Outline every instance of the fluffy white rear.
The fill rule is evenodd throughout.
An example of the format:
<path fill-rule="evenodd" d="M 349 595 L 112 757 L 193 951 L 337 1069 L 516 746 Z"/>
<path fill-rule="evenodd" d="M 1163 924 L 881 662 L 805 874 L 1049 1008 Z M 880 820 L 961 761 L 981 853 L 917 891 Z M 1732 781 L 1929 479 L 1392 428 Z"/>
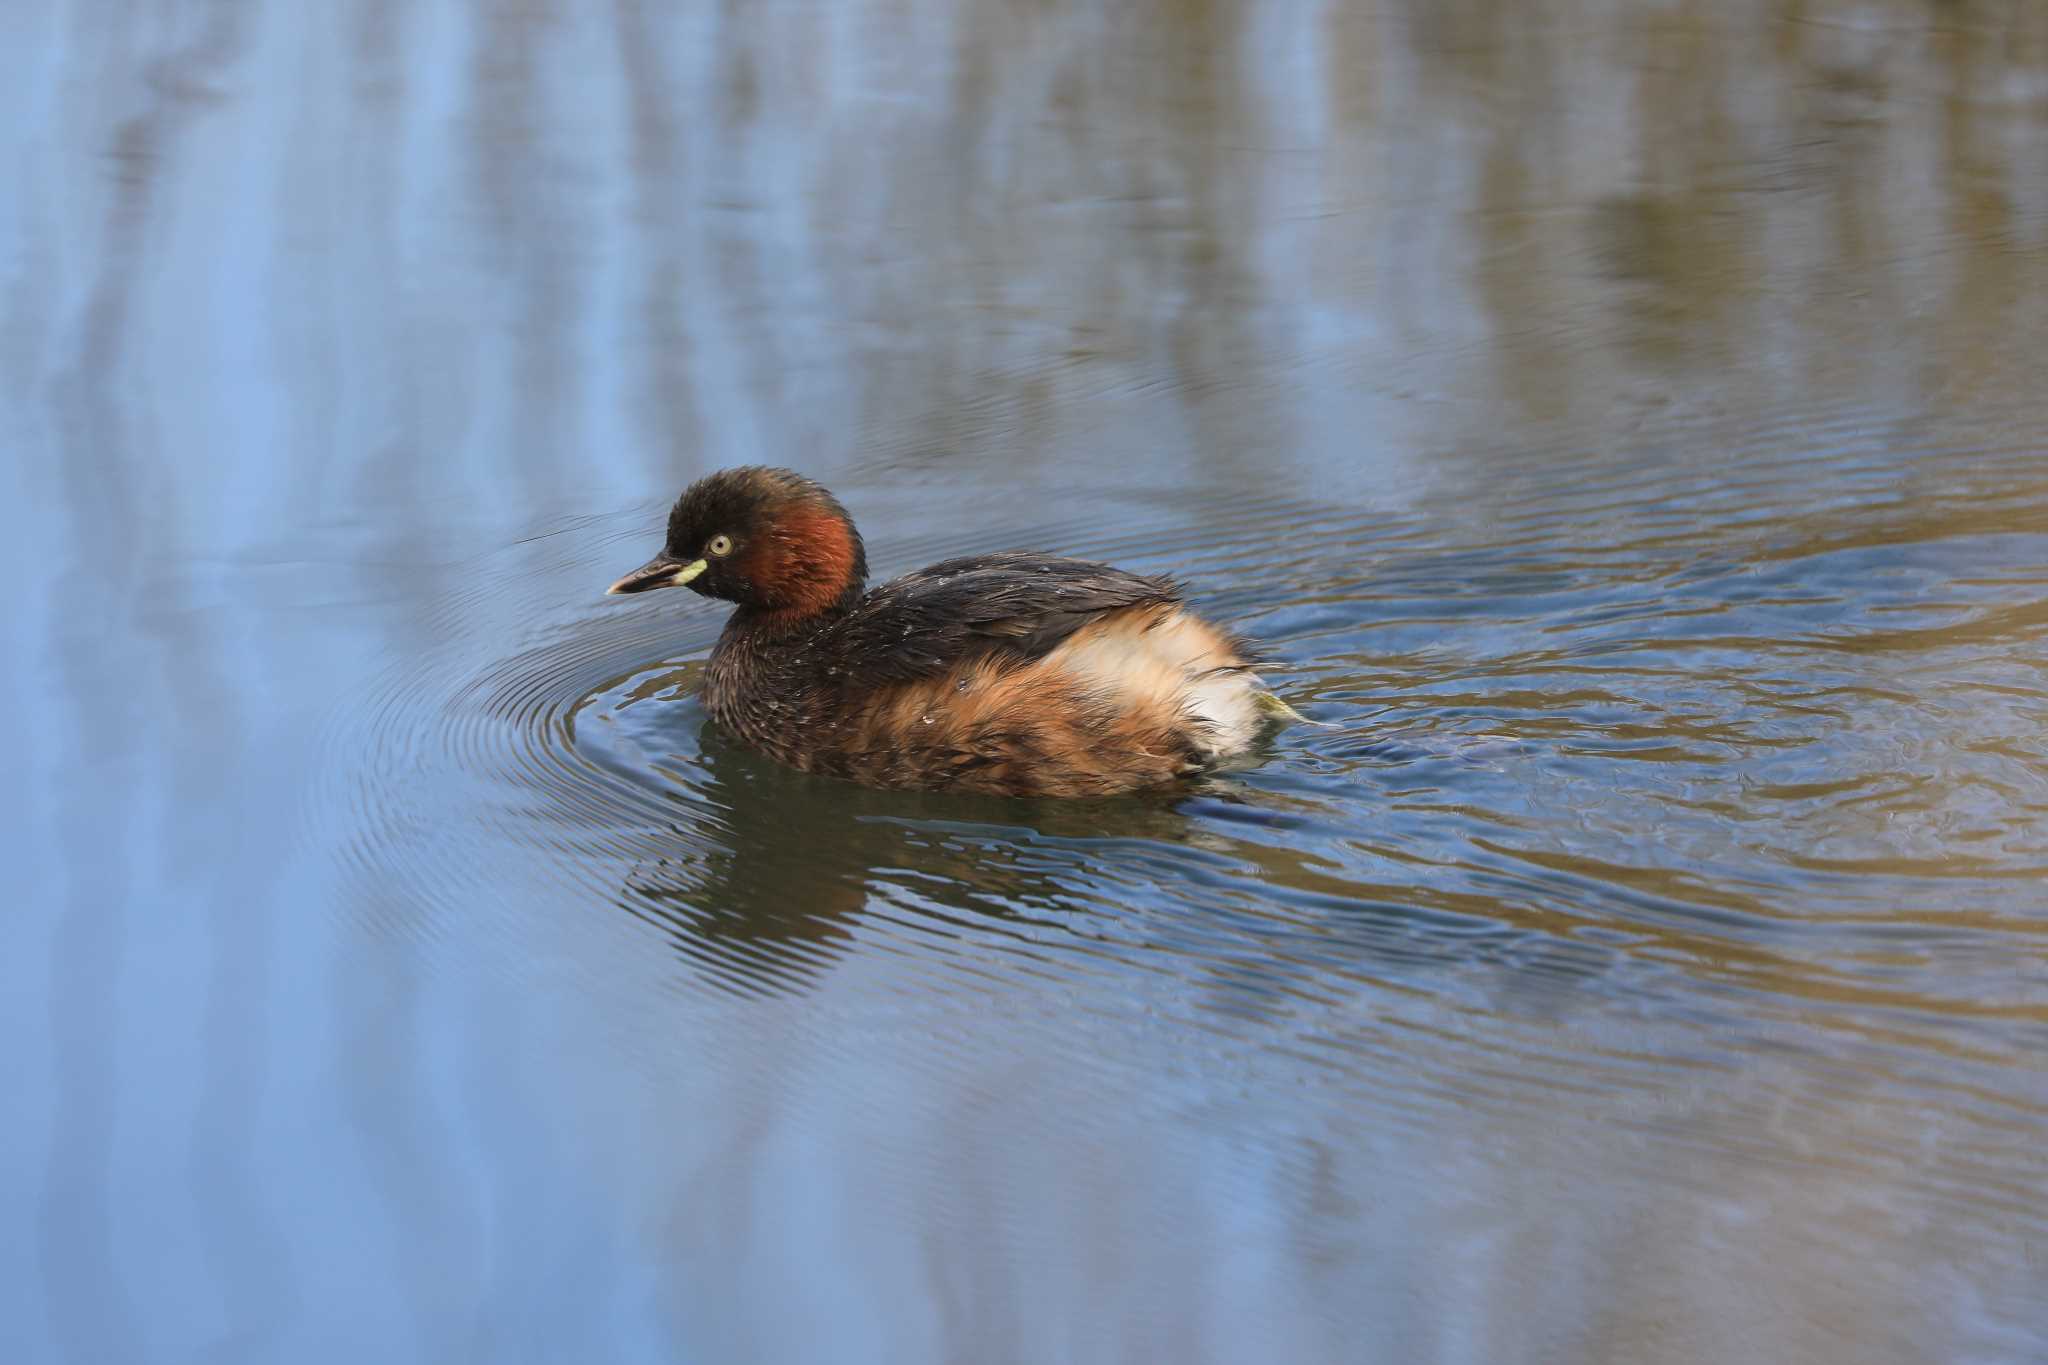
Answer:
<path fill-rule="evenodd" d="M 1221 759 L 1247 750 L 1261 726 L 1260 684 L 1221 632 L 1183 610 L 1170 607 L 1117 613 L 1081 630 L 1046 657 L 1045 665 L 1081 679 L 1090 687 L 1127 698 L 1131 706 L 1163 706 L 1194 720 L 1192 739 L 1213 758 Z"/>

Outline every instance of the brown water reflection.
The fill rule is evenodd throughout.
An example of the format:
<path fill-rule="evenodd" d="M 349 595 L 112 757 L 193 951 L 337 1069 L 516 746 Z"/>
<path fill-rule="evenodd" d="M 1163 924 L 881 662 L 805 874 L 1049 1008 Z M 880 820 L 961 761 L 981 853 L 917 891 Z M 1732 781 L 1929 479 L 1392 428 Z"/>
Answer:
<path fill-rule="evenodd" d="M 22 888 L 0 963 L 0 1056 L 18 1120 L 1 1131 L 0 1264 L 5 1359 L 1601 1359 L 2024 1360 L 2048 1356 L 2048 1068 L 2048 467 L 2038 361 L 2048 311 L 2048 10 L 2027 0 L 1399 0 L 1378 4 L 344 4 L 219 0 L 144 14 L 41 2 L 0 19 L 0 136 L 14 193 L 0 200 L 0 554 L 14 574 L 0 682 L 21 792 L 8 865 Z M 1277 678 L 1329 728 L 1290 732 L 1265 764 L 1174 800 L 1058 808 L 861 794 L 781 772 L 723 744 L 680 696 L 716 624 L 694 603 L 626 613 L 597 595 L 677 484 L 716 464 L 799 463 L 845 494 L 886 573 L 959 550 L 1031 543 L 1174 573 L 1272 647 Z"/>

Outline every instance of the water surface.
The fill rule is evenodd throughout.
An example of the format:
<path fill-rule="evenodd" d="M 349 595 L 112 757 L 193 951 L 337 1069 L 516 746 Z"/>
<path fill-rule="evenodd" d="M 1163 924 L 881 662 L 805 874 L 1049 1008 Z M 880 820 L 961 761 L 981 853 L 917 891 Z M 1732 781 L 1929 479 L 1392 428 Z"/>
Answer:
<path fill-rule="evenodd" d="M 48 3 L 10 12 L 0 95 L 0 384 L 13 899 L 1 955 L 0 1351 L 7 1360 L 2034 1360 L 2048 1351 L 2048 416 L 2038 378 L 2048 305 L 2048 18 L 2033 4 L 1778 0 L 1679 8 L 1572 1 L 1229 6 L 269 4 L 224 0 L 140 15 Z M 720 612 L 689 594 L 605 600 L 603 586 L 654 548 L 666 499 L 697 473 L 746 460 L 799 465 L 843 496 L 884 575 L 967 550 L 1038 547 L 1181 576 L 1203 608 L 1265 644 L 1272 680 L 1310 716 L 1252 766 L 1166 796 L 1061 805 L 869 792 L 784 771 L 723 739 L 692 697 Z"/>

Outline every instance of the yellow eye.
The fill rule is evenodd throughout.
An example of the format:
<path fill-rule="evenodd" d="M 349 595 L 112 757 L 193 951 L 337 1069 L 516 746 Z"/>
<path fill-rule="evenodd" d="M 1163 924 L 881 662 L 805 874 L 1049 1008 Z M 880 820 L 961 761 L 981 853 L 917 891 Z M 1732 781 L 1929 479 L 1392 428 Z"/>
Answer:
<path fill-rule="evenodd" d="M 707 544 L 706 548 L 709 554 L 722 557 L 729 554 L 733 548 L 732 539 L 727 535 L 721 534 L 713 537 Z"/>

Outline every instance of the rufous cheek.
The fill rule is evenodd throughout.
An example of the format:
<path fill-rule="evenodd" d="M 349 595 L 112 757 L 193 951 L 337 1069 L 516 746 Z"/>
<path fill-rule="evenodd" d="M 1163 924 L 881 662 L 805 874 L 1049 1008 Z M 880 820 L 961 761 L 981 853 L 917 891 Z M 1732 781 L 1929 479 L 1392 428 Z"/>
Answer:
<path fill-rule="evenodd" d="M 799 509 L 782 517 L 770 542 L 772 562 L 764 566 L 768 575 L 757 580 L 766 595 L 781 609 L 804 613 L 823 610 L 839 598 L 847 586 L 855 558 L 851 534 L 844 521 L 830 512 Z"/>

